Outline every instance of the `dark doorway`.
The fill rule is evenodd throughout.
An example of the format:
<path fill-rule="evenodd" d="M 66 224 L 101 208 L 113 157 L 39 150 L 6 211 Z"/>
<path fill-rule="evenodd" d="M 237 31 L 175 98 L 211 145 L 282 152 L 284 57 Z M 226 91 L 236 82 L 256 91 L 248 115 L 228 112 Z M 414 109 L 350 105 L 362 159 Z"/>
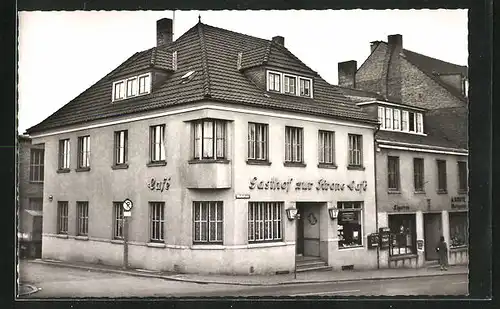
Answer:
<path fill-rule="evenodd" d="M 296 254 L 299 255 L 303 255 L 304 253 L 304 224 L 303 220 L 304 210 L 304 205 L 300 204 L 297 204 L 298 213 L 300 214 L 300 219 L 297 220 L 297 227 L 296 236 L 297 234 L 296 241 Z"/>
<path fill-rule="evenodd" d="M 425 259 L 428 261 L 438 260 L 439 258 L 438 254 L 435 249 L 437 245 L 442 234 L 441 219 L 441 213 L 428 213 L 424 215 L 424 230 L 425 252 Z"/>

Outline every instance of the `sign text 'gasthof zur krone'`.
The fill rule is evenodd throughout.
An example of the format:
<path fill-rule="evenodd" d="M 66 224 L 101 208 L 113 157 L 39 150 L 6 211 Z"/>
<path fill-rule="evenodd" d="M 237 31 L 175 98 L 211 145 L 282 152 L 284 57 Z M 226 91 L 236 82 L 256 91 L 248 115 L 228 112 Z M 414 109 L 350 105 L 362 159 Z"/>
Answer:
<path fill-rule="evenodd" d="M 348 190 L 361 193 L 367 191 L 367 181 L 359 181 L 361 182 L 352 181 L 347 183 L 330 181 L 324 179 L 320 179 L 316 182 L 304 181 L 294 181 L 293 177 L 285 180 L 280 180 L 274 177 L 269 180 L 261 180 L 254 176 L 250 181 L 249 189 L 285 191 L 288 192 L 292 189 L 296 191 L 310 191 L 314 189 L 317 191 L 343 191 Z"/>

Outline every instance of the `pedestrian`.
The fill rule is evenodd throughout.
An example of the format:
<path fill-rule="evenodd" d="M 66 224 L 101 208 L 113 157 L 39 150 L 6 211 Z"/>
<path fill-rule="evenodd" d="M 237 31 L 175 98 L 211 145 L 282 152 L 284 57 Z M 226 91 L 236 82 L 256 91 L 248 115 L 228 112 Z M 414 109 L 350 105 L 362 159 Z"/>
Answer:
<path fill-rule="evenodd" d="M 439 258 L 440 270 L 447 270 L 448 262 L 448 250 L 447 245 L 443 236 L 441 236 L 440 239 L 438 246 L 436 248 L 437 254 L 438 252 Z"/>

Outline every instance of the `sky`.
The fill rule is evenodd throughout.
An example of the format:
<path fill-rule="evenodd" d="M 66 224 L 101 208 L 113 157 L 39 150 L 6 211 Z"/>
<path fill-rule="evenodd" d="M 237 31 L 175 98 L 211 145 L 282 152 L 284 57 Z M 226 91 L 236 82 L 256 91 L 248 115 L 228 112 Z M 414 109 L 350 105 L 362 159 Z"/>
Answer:
<path fill-rule="evenodd" d="M 285 37 L 285 46 L 308 66 L 320 74 L 328 83 L 337 84 L 337 62 L 356 60 L 359 67 L 370 54 L 370 42 L 376 40 L 387 41 L 387 35 L 398 34 L 403 35 L 403 48 L 460 65 L 467 65 L 468 54 L 467 41 L 467 10 L 338 10 L 226 11 L 175 11 L 174 28 L 174 40 L 196 24 L 200 15 L 202 23 L 270 40 L 274 36 L 279 35 Z M 42 121 L 88 88 L 136 52 L 156 46 L 156 20 L 163 18 L 173 18 L 173 11 L 39 11 L 35 12 L 20 12 L 18 22 L 19 31 L 18 42 L 18 128 L 19 134 Z"/>

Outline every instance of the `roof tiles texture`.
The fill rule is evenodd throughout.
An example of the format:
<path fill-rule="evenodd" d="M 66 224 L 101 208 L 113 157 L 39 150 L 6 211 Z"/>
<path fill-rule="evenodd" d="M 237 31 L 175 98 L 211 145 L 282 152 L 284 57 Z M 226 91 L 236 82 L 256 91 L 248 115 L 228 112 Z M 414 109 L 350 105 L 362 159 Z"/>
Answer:
<path fill-rule="evenodd" d="M 369 123 L 376 121 L 342 94 L 336 86 L 330 85 L 283 46 L 270 41 L 198 23 L 175 41 L 165 46 L 152 48 L 135 54 L 107 75 L 46 119 L 27 131 L 31 133 L 134 113 L 169 107 L 176 105 L 204 100 L 213 100 L 272 109 L 298 112 Z M 242 65 L 247 66 L 266 65 L 279 66 L 290 71 L 307 72 L 314 78 L 313 99 L 287 95 L 266 93 L 265 89 L 260 89 L 245 76 L 236 66 L 239 52 L 243 52 Z M 152 90 L 151 94 L 112 103 L 112 83 L 119 77 L 154 68 L 168 70 L 172 69 L 172 51 L 177 51 L 177 70 L 172 72 L 163 83 Z M 182 83 L 181 77 L 189 71 L 195 71 L 194 77 L 188 82 Z"/>

